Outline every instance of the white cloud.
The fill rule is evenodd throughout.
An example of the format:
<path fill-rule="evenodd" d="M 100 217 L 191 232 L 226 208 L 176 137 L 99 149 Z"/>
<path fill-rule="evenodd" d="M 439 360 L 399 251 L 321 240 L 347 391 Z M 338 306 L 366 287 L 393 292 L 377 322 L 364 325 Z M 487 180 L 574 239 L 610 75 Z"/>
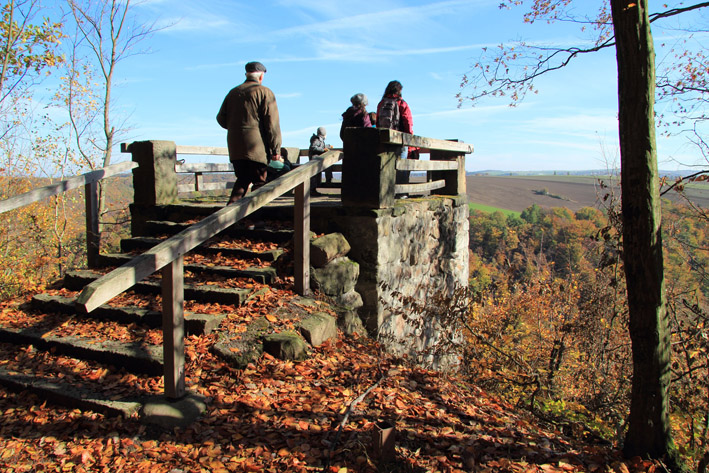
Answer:
<path fill-rule="evenodd" d="M 189 31 L 212 31 L 228 27 L 231 23 L 222 17 L 210 15 L 198 15 L 194 16 L 168 17 L 161 20 L 155 25 L 160 31 L 173 34 L 178 33 L 183 33 Z"/>
<path fill-rule="evenodd" d="M 336 18 L 326 21 L 286 28 L 275 33 L 276 35 L 289 36 L 296 34 L 340 34 L 346 31 L 353 31 L 365 37 L 368 31 L 382 31 L 382 25 L 400 23 L 410 27 L 412 23 L 442 15 L 450 14 L 458 10 L 470 10 L 484 6 L 496 5 L 500 2 L 488 0 L 450 0 L 412 7 L 401 7 L 370 13 L 357 14 Z M 312 8 L 313 2 L 309 0 L 284 1 L 285 4 Z M 361 6 L 356 4 L 356 9 L 361 10 Z M 314 9 L 318 9 L 317 4 Z"/>

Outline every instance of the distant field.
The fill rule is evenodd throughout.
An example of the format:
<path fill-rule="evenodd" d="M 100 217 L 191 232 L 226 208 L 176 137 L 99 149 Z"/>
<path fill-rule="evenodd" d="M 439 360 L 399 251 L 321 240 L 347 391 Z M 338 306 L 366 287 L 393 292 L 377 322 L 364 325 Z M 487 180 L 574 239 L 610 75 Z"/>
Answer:
<path fill-rule="evenodd" d="M 488 206 L 497 209 L 506 209 L 520 212 L 534 204 L 544 208 L 565 207 L 573 211 L 586 207 L 599 207 L 604 191 L 600 188 L 598 176 L 506 176 L 493 177 L 489 176 L 472 176 L 467 176 L 467 193 L 470 204 Z M 687 192 L 695 203 L 704 208 L 709 207 L 709 183 L 696 183 L 687 188 Z M 664 196 L 675 201 L 676 197 L 672 192 Z M 616 195 L 620 196 L 620 189 L 616 187 L 612 190 Z M 606 178 L 605 183 L 610 183 Z"/>

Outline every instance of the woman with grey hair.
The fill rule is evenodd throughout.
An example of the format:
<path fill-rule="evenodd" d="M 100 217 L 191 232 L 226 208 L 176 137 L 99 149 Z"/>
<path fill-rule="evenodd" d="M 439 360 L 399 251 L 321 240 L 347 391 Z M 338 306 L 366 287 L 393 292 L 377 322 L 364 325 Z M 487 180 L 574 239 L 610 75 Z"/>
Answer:
<path fill-rule="evenodd" d="M 344 129 L 350 127 L 372 127 L 371 121 L 366 109 L 368 102 L 366 95 L 361 93 L 356 93 L 350 100 L 352 104 L 342 115 L 343 119 L 340 132 L 340 136 L 344 141 Z"/>

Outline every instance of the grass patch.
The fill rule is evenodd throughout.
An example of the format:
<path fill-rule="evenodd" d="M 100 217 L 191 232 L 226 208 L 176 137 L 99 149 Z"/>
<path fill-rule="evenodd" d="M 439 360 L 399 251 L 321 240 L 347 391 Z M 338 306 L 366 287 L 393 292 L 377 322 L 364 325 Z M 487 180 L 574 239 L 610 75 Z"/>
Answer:
<path fill-rule="evenodd" d="M 488 213 L 492 213 L 498 211 L 508 216 L 511 215 L 520 216 L 522 212 L 507 209 L 499 208 L 491 206 L 475 203 L 468 203 L 470 211 L 476 210 Z"/>

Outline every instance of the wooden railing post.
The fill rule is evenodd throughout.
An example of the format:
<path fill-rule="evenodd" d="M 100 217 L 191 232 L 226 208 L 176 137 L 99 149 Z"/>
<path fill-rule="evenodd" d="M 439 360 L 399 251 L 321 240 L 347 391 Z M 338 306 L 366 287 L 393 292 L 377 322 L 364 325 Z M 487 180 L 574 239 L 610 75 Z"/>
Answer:
<path fill-rule="evenodd" d="M 310 180 L 308 179 L 295 188 L 294 228 L 295 232 L 294 239 L 294 275 L 295 291 L 301 295 L 308 295 L 310 291 L 310 204 Z"/>
<path fill-rule="evenodd" d="M 458 161 L 458 171 L 431 171 L 431 180 L 444 179 L 446 184 L 443 188 L 431 192 L 435 194 L 448 195 L 461 195 L 466 194 L 465 156 L 466 155 L 453 151 L 443 151 L 431 150 L 430 155 L 430 160 Z"/>
<path fill-rule="evenodd" d="M 87 265 L 91 269 L 98 267 L 99 247 L 99 221 L 98 198 L 98 182 L 92 182 L 85 185 L 84 189 L 85 195 L 85 206 Z"/>
<path fill-rule="evenodd" d="M 162 276 L 162 303 L 163 337 L 164 387 L 166 397 L 173 399 L 179 399 L 185 395 L 185 367 L 184 344 L 184 259 L 182 255 L 162 268 L 161 272 Z"/>
<path fill-rule="evenodd" d="M 342 166 L 342 187 L 341 198 L 344 206 L 363 207 L 375 209 L 393 207 L 395 200 L 395 165 L 397 157 L 396 151 L 401 147 L 396 145 L 386 145 L 381 143 L 381 130 L 373 128 L 346 128 L 344 134 L 344 154 Z"/>

